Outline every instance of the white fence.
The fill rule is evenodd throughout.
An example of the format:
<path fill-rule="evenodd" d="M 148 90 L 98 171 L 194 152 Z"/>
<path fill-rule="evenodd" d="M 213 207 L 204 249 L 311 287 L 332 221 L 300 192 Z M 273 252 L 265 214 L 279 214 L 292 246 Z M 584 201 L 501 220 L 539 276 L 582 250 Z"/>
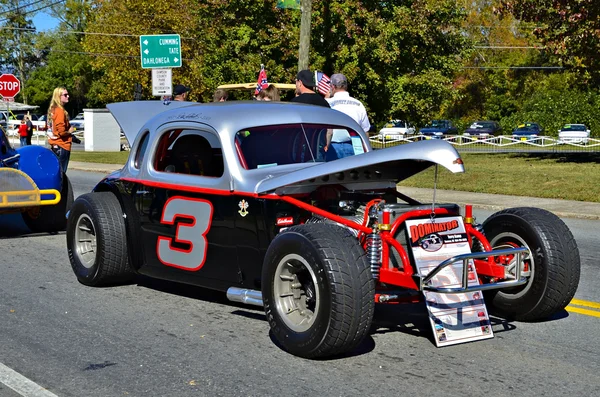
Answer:
<path fill-rule="evenodd" d="M 521 152 L 534 151 L 569 152 L 574 151 L 591 152 L 600 151 L 600 139 L 596 138 L 585 138 L 559 139 L 554 137 L 544 136 L 532 137 L 528 138 L 524 137 L 503 136 L 479 137 L 459 135 L 446 136 L 439 138 L 421 135 L 412 135 L 410 136 L 387 136 L 386 139 L 382 139 L 378 136 L 373 136 L 369 138 L 371 143 L 374 148 L 383 148 L 412 142 L 421 140 L 438 139 L 442 139 L 457 147 L 457 150 L 467 151 L 488 152 L 508 152 L 517 151 Z"/>

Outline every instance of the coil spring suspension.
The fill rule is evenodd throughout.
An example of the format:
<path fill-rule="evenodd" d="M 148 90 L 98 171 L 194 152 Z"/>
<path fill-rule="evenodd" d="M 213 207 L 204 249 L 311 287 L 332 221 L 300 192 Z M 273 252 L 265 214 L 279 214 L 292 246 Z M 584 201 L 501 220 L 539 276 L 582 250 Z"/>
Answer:
<path fill-rule="evenodd" d="M 372 274 L 373 278 L 378 279 L 381 265 L 382 243 L 381 235 L 378 233 L 372 233 L 367 235 L 366 242 L 367 245 L 366 250 L 371 269 Z"/>

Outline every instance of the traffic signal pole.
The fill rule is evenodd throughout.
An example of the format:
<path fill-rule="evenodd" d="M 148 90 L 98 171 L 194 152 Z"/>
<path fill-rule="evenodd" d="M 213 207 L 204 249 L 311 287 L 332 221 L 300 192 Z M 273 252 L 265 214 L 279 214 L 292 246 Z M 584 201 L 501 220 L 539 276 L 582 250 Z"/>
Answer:
<path fill-rule="evenodd" d="M 298 71 L 310 68 L 309 67 L 309 54 L 310 46 L 311 24 L 312 0 L 301 0 L 301 20 L 300 31 L 299 50 L 299 54 Z"/>

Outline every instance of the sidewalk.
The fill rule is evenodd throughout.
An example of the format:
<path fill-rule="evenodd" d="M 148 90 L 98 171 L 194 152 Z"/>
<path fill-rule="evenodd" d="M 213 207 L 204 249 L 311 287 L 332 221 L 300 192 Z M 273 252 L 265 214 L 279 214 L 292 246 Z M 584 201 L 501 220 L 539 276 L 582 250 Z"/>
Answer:
<path fill-rule="evenodd" d="M 600 203 L 585 202 L 568 200 L 564 200 L 490 194 L 445 190 L 437 190 L 435 202 L 455 203 L 461 205 L 472 204 L 474 208 L 496 211 L 507 208 L 516 207 L 535 207 L 545 209 L 561 217 L 596 220 L 600 220 Z M 108 173 L 122 168 L 122 165 L 114 164 L 87 163 L 83 162 L 71 161 L 68 169 Z M 399 187 L 400 192 L 417 200 L 430 203 L 433 199 L 433 190 L 428 188 Z"/>

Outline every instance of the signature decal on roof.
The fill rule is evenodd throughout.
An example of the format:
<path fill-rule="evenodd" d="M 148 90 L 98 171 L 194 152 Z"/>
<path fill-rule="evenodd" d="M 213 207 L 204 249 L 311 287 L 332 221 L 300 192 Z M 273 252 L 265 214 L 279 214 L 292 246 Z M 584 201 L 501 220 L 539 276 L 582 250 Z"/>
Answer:
<path fill-rule="evenodd" d="M 169 117 L 166 119 L 170 121 L 175 120 L 195 119 L 208 121 L 211 120 L 211 117 L 197 112 L 183 112 Z"/>

